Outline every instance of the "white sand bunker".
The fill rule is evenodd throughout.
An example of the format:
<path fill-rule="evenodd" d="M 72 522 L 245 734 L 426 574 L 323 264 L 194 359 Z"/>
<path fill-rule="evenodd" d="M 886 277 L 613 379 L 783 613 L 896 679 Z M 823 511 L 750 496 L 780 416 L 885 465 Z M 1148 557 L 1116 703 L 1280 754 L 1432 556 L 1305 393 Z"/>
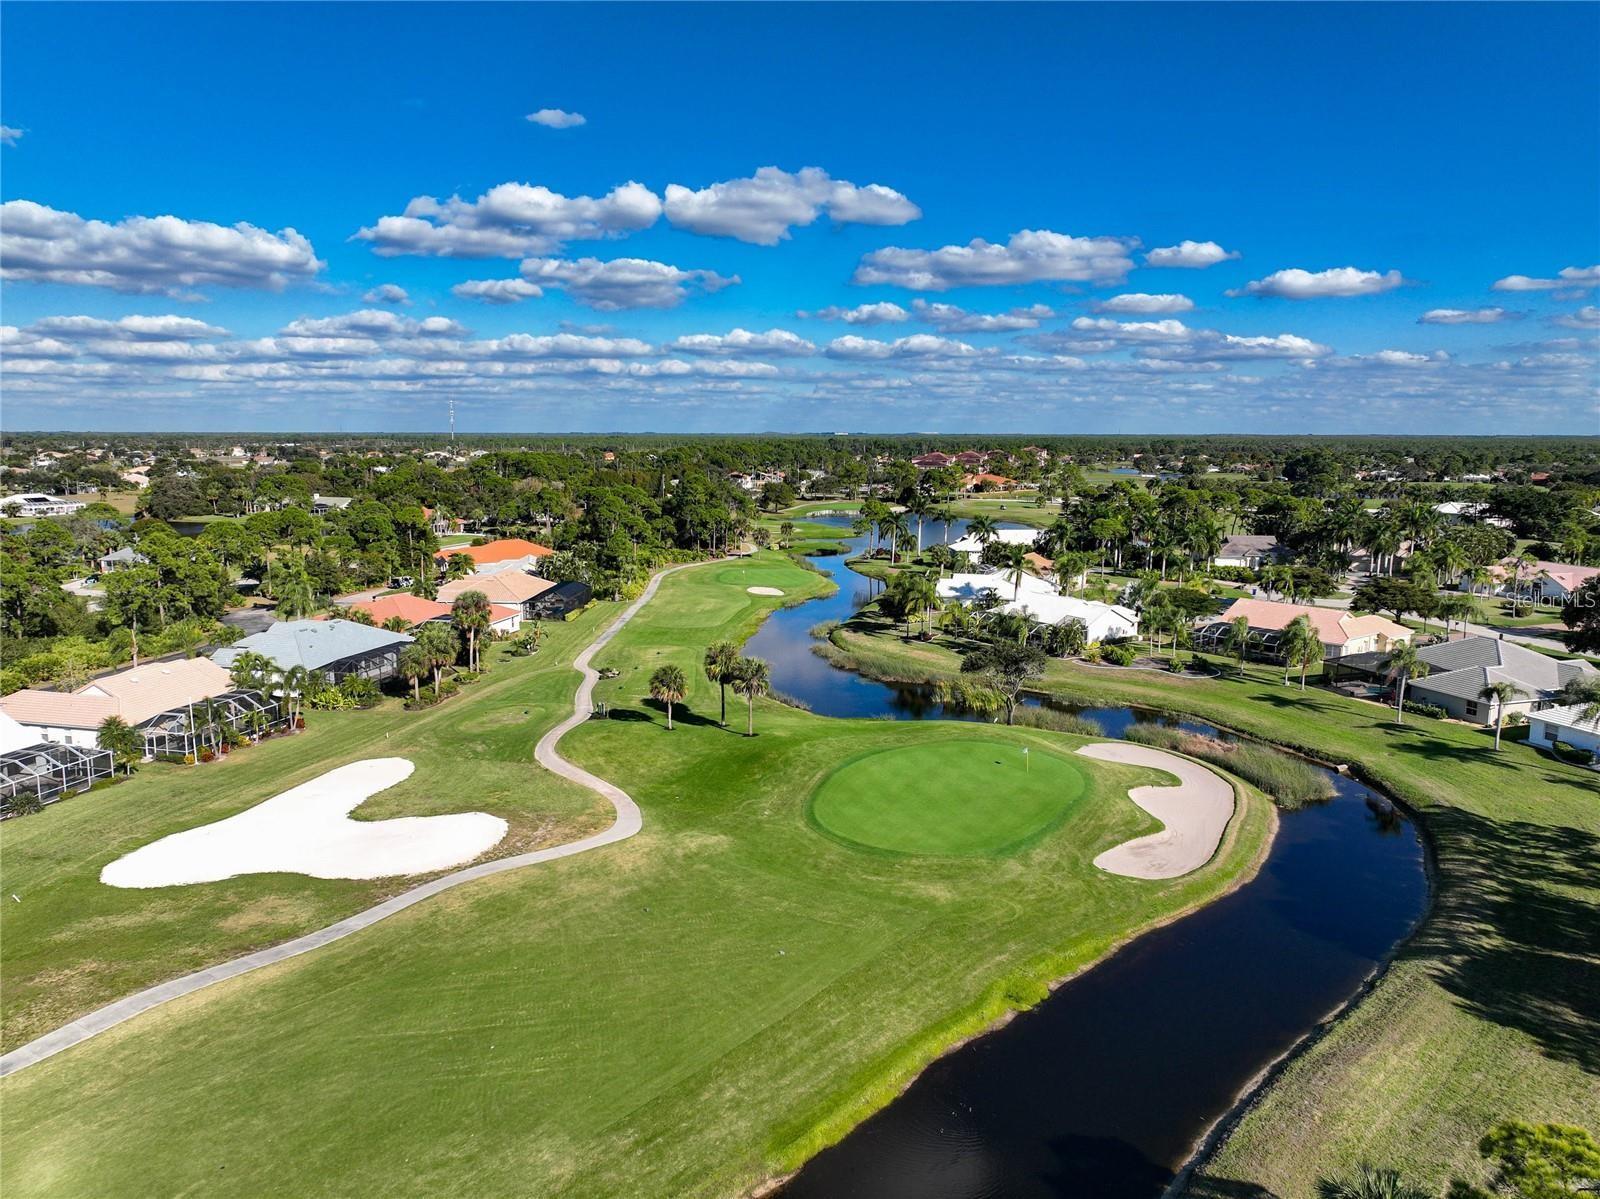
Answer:
<path fill-rule="evenodd" d="M 498 843 L 508 832 L 505 820 L 482 812 L 364 822 L 348 819 L 348 814 L 373 795 L 402 782 L 414 772 L 413 762 L 399 757 L 361 760 L 335 769 L 224 820 L 162 838 L 109 864 L 101 871 L 101 882 L 117 887 L 144 888 L 212 882 L 244 874 L 289 872 L 320 878 L 365 879 L 432 872 L 468 862 Z"/>
<path fill-rule="evenodd" d="M 785 593 L 780 589 L 768 586 L 751 586 L 746 589 L 749 594 L 760 596 L 782 597 Z"/>
<path fill-rule="evenodd" d="M 1095 857 L 1094 866 L 1111 873 L 1142 879 L 1168 879 L 1182 876 L 1205 865 L 1214 855 L 1235 809 L 1234 789 L 1227 780 L 1199 764 L 1167 752 L 1137 745 L 1097 743 L 1080 748 L 1077 753 L 1104 761 L 1152 768 L 1177 776 L 1178 786 L 1136 786 L 1128 792 L 1130 800 L 1166 825 L 1161 831 L 1125 842 Z"/>

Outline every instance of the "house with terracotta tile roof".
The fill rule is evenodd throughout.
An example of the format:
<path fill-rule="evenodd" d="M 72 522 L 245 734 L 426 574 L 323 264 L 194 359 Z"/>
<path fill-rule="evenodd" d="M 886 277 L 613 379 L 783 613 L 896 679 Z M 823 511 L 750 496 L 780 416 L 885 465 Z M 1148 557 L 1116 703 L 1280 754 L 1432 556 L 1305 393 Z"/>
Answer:
<path fill-rule="evenodd" d="M 962 477 L 961 486 L 964 491 L 977 491 L 987 489 L 1006 489 L 1016 485 L 1016 481 L 1008 477 L 988 472 L 973 474 L 967 474 Z"/>
<path fill-rule="evenodd" d="M 1350 655 L 1389 651 L 1391 647 L 1412 641 L 1413 630 L 1379 615 L 1354 613 L 1343 610 L 1254 599 L 1238 599 L 1215 622 L 1201 630 L 1197 642 L 1208 648 L 1218 644 L 1226 644 L 1232 622 L 1242 616 L 1249 621 L 1252 642 L 1265 654 L 1274 654 L 1283 632 L 1293 621 L 1302 616 L 1307 618 L 1323 645 L 1325 660 L 1334 661 Z"/>
<path fill-rule="evenodd" d="M 935 451 L 914 457 L 910 461 L 913 466 L 924 470 L 928 469 L 941 468 L 950 464 L 953 460 L 952 456 Z"/>
<path fill-rule="evenodd" d="M 543 545 L 520 538 L 509 538 L 491 541 L 481 545 L 450 547 L 438 551 L 435 556 L 441 567 L 454 555 L 466 555 L 472 562 L 475 573 L 486 574 L 509 570 L 537 572 L 540 561 L 555 552 Z"/>
<path fill-rule="evenodd" d="M 377 598 L 348 605 L 347 611 L 362 611 L 371 617 L 374 625 L 385 626 L 394 617 L 405 622 L 407 630 L 412 631 L 423 624 L 436 621 L 449 623 L 452 618 L 452 604 L 402 593 Z M 508 634 L 515 633 L 520 627 L 523 613 L 520 605 L 504 605 L 491 603 L 491 632 Z M 469 586 L 462 590 L 474 590 Z"/>
<path fill-rule="evenodd" d="M 1600 576 L 1600 568 L 1540 560 L 1529 563 L 1515 557 L 1506 559 L 1489 568 L 1494 580 L 1494 594 L 1510 596 L 1515 592 L 1526 598 L 1531 592 L 1537 599 L 1552 603 L 1563 603 L 1589 580 Z M 1464 576 L 1460 585 L 1462 589 L 1469 589 L 1472 585 L 1469 577 Z"/>

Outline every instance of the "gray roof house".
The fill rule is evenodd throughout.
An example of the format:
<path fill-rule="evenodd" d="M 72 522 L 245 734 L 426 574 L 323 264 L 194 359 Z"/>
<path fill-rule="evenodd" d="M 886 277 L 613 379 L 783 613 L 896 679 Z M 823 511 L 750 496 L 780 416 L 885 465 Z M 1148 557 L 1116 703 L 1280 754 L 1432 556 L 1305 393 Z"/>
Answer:
<path fill-rule="evenodd" d="M 1228 537 L 1221 545 L 1214 560 L 1214 565 L 1254 569 L 1277 562 L 1288 556 L 1288 550 L 1272 535 L 1251 535 L 1241 534 Z"/>
<path fill-rule="evenodd" d="M 213 660 L 223 667 L 230 667 L 245 651 L 260 654 L 272 661 L 280 671 L 300 667 L 323 673 L 336 680 L 355 674 L 382 682 L 397 675 L 399 650 L 414 639 L 410 636 L 344 619 L 279 621 L 260 633 L 253 634 L 212 653 Z"/>
<path fill-rule="evenodd" d="M 1505 705 L 1504 714 L 1527 713 L 1550 706 L 1556 694 L 1572 679 L 1595 676 L 1595 670 L 1584 661 L 1555 659 L 1512 642 L 1488 637 L 1470 637 L 1419 648 L 1417 656 L 1431 667 L 1429 675 L 1411 680 L 1406 691 L 1418 701 L 1441 706 L 1453 717 L 1490 725 L 1495 719 L 1494 702 L 1479 698 L 1483 688 L 1504 681 L 1523 692 Z"/>

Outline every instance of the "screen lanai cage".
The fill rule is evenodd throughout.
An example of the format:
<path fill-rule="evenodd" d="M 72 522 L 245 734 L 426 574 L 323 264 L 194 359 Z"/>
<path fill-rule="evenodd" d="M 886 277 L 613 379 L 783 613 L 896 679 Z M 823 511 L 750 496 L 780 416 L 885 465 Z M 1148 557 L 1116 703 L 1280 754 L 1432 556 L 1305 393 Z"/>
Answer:
<path fill-rule="evenodd" d="M 1252 628 L 1246 640 L 1246 653 L 1252 657 L 1270 660 L 1282 660 L 1282 630 Z M 1225 621 L 1204 626 L 1196 635 L 1194 641 L 1195 648 L 1210 652 L 1223 653 L 1237 652 L 1232 647 L 1232 626 Z"/>
<path fill-rule="evenodd" d="M 173 708 L 142 723 L 139 728 L 144 737 L 146 755 L 152 757 L 177 757 L 198 756 L 203 750 L 219 748 L 229 738 L 260 736 L 286 726 L 288 721 L 283 704 L 276 698 L 256 690 L 240 690 Z"/>
<path fill-rule="evenodd" d="M 97 782 L 111 777 L 114 767 L 113 756 L 110 751 L 91 747 L 49 743 L 40 744 L 0 754 L 0 818 L 18 810 L 48 804 L 67 795 L 87 791 Z"/>

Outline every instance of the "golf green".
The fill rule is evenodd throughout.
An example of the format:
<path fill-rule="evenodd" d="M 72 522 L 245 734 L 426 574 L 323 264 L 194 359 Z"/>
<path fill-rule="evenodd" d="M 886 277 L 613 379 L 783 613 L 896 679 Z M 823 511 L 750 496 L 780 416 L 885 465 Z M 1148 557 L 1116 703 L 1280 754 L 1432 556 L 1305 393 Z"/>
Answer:
<path fill-rule="evenodd" d="M 821 781 L 810 806 L 812 822 L 828 835 L 857 847 L 900 854 L 944 856 L 986 856 L 1018 850 L 1061 821 L 1086 788 L 1086 767 L 1066 758 L 1036 749 L 1027 755 L 1016 745 L 987 739 L 955 738 L 946 741 L 880 750 L 846 762 Z"/>

